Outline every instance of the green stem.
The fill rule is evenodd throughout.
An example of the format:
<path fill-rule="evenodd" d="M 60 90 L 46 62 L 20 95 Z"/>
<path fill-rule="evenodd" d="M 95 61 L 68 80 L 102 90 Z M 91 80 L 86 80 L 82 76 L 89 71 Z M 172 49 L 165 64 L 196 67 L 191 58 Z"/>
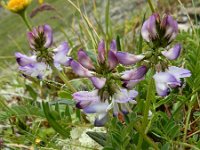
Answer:
<path fill-rule="evenodd" d="M 155 150 L 159 150 L 159 149 L 156 143 L 153 141 L 145 134 L 144 133 L 135 123 L 134 126 L 134 127 L 138 132 L 144 140 L 154 147 Z M 140 150 L 141 150 L 141 149 L 140 148 Z"/>
<path fill-rule="evenodd" d="M 144 133 L 142 134 L 145 134 L 149 131 L 146 131 L 146 129 L 148 122 L 148 113 L 150 109 L 150 105 L 151 101 L 152 93 L 154 81 L 153 82 L 152 74 L 149 82 L 147 94 L 146 99 L 144 111 L 142 123 L 142 130 Z M 137 150 L 140 150 L 143 142 L 143 137 L 144 136 L 140 135 L 137 147 Z M 153 70 L 152 73 L 154 72 Z"/>
<path fill-rule="evenodd" d="M 200 150 L 199 148 L 194 145 L 189 144 L 187 143 L 175 141 L 173 141 L 171 142 L 177 145 L 180 145 L 191 148 L 195 150 Z"/>
<path fill-rule="evenodd" d="M 151 1 L 152 0 L 148 0 L 148 3 L 153 14 L 155 11 L 155 10 Z"/>
<path fill-rule="evenodd" d="M 32 28 L 28 20 L 27 15 L 25 10 L 20 13 L 19 14 L 26 25 L 31 32 L 31 30 Z"/>
<path fill-rule="evenodd" d="M 189 124 L 191 114 L 192 108 L 193 107 L 189 106 L 188 114 L 187 115 L 186 122 L 184 130 L 183 142 L 186 142 L 187 134 L 187 132 Z"/>

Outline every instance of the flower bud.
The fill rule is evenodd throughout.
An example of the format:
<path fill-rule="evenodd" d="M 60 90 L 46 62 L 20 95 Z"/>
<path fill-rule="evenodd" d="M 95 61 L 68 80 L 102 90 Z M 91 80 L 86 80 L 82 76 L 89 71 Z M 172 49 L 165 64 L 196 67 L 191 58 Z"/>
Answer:
<path fill-rule="evenodd" d="M 40 26 L 36 28 L 32 28 L 34 29 L 32 31 L 27 33 L 27 34 L 29 45 L 31 49 L 36 51 L 40 50 L 44 48 L 48 48 L 52 45 L 53 39 L 53 35 L 51 27 L 48 25 L 42 25 L 44 26 Z"/>

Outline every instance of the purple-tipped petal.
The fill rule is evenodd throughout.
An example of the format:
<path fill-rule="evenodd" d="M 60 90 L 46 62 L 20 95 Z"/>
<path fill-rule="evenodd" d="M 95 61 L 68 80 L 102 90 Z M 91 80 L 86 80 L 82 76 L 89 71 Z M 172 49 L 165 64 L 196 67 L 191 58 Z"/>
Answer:
<path fill-rule="evenodd" d="M 84 108 L 83 111 L 86 113 L 102 113 L 106 112 L 107 106 L 108 108 L 108 103 L 104 103 L 100 102 L 99 103 L 95 103 Z"/>
<path fill-rule="evenodd" d="M 105 61 L 105 52 L 106 54 L 105 48 L 105 44 L 103 40 L 99 43 L 98 48 L 98 60 L 100 64 L 104 63 Z"/>
<path fill-rule="evenodd" d="M 53 33 L 52 28 L 48 25 L 44 25 L 43 28 L 45 38 L 45 42 L 44 47 L 47 48 L 48 48 L 52 45 L 53 41 Z"/>
<path fill-rule="evenodd" d="M 140 81 L 144 80 L 144 78 L 139 78 L 141 79 L 131 80 L 127 80 L 123 81 L 123 87 L 128 88 L 126 89 L 131 89 L 137 85 Z"/>
<path fill-rule="evenodd" d="M 100 113 L 102 114 L 98 114 L 95 120 L 94 125 L 95 126 L 100 127 L 105 125 L 108 119 L 107 113 Z"/>
<path fill-rule="evenodd" d="M 124 65 L 131 65 L 136 63 L 141 60 L 146 56 L 142 55 L 136 55 L 124 52 L 118 52 L 117 51 L 116 56 L 119 62 L 120 63 Z"/>
<path fill-rule="evenodd" d="M 163 18 L 163 19 L 161 23 L 161 27 L 165 29 L 165 34 L 164 36 L 169 38 L 169 42 L 171 42 L 176 36 L 178 32 L 178 25 L 177 21 L 176 21 L 171 17 L 173 16 L 167 15 Z"/>
<path fill-rule="evenodd" d="M 95 88 L 99 89 L 103 88 L 106 82 L 106 78 L 105 78 L 91 77 L 90 79 L 95 87 Z"/>
<path fill-rule="evenodd" d="M 67 56 L 69 51 L 69 48 L 67 43 L 65 42 L 63 42 L 63 43 L 59 45 L 55 50 L 54 48 L 54 55 L 53 57 L 55 66 L 63 65 L 65 66 L 69 66 L 72 59 L 71 57 Z"/>
<path fill-rule="evenodd" d="M 170 60 L 174 60 L 178 58 L 180 54 L 181 49 L 181 45 L 180 44 L 176 44 L 174 47 L 168 50 L 163 51 L 161 52 L 162 54 L 163 55 Z"/>
<path fill-rule="evenodd" d="M 168 95 L 169 93 L 169 87 L 164 83 L 156 82 L 156 90 L 158 95 L 164 97 Z"/>
<path fill-rule="evenodd" d="M 70 64 L 71 64 L 72 69 L 74 72 L 76 74 L 83 77 L 92 77 L 93 76 L 92 72 L 85 68 L 79 63 L 74 60 L 72 60 Z"/>
<path fill-rule="evenodd" d="M 184 78 L 189 77 L 191 76 L 191 72 L 189 70 L 181 68 L 174 66 L 170 66 L 168 70 L 166 71 L 171 74 L 179 81 L 180 81 L 180 78 Z"/>
<path fill-rule="evenodd" d="M 111 51 L 116 52 L 117 51 L 117 47 L 116 40 L 112 40 L 110 44 L 110 49 Z"/>
<path fill-rule="evenodd" d="M 91 70 L 95 69 L 93 65 L 92 61 L 85 51 L 81 50 L 79 50 L 78 53 L 78 62 L 84 67 L 90 70 Z"/>
<path fill-rule="evenodd" d="M 67 55 L 69 51 L 69 47 L 67 42 L 62 42 L 64 43 L 61 43 L 58 47 L 53 50 L 55 54 L 56 53 L 62 53 L 66 55 L 66 53 Z"/>
<path fill-rule="evenodd" d="M 138 94 L 138 92 L 134 90 L 127 91 L 129 90 L 126 89 L 120 89 L 120 91 L 119 91 L 116 93 L 115 93 L 113 97 L 114 101 L 114 102 L 121 103 L 126 103 L 133 100 Z"/>
<path fill-rule="evenodd" d="M 16 60 L 19 65 L 23 67 L 24 66 L 34 63 L 36 63 L 36 56 L 34 55 L 29 57 L 29 56 L 22 54 L 18 52 L 15 53 Z"/>
<path fill-rule="evenodd" d="M 88 92 L 90 91 L 81 91 L 77 92 L 72 95 L 74 100 L 78 103 L 79 102 L 86 101 L 99 102 L 100 101 L 100 97 L 98 95 L 98 90 L 96 90 L 92 91 Z"/>
<path fill-rule="evenodd" d="M 153 14 L 153 15 L 148 18 L 150 19 L 147 19 L 144 23 L 142 27 L 141 32 L 143 39 L 144 39 L 148 42 L 149 42 L 156 38 L 157 37 L 156 22 L 158 15 L 159 14 Z"/>
<path fill-rule="evenodd" d="M 118 64 L 118 60 L 115 54 L 111 49 L 108 54 L 108 65 L 110 70 L 114 69 Z"/>
<path fill-rule="evenodd" d="M 135 80 L 143 78 L 147 71 L 147 67 L 145 66 L 141 66 L 138 68 L 126 71 L 121 74 L 123 74 L 121 78 L 124 80 Z"/>
<path fill-rule="evenodd" d="M 27 38 L 29 43 L 29 45 L 31 49 L 35 49 L 35 43 L 36 45 L 35 40 L 35 38 L 32 32 L 28 32 L 27 34 Z"/>
<path fill-rule="evenodd" d="M 155 81 L 156 85 L 156 90 L 158 94 L 159 95 L 161 96 L 165 96 L 169 94 L 169 85 L 178 86 L 180 85 L 180 81 L 179 81 L 171 74 L 167 72 L 158 72 L 160 73 L 156 73 L 153 77 Z"/>
<path fill-rule="evenodd" d="M 33 77 L 40 77 L 44 76 L 45 73 L 47 69 L 47 65 L 44 63 L 34 63 L 36 64 L 31 64 L 24 66 L 20 66 L 19 69 L 21 71 L 25 74 Z"/>

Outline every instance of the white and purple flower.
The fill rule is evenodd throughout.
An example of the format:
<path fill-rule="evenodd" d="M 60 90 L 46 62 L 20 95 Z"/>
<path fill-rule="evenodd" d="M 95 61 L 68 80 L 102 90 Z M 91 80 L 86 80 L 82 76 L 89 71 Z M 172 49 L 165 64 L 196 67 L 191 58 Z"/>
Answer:
<path fill-rule="evenodd" d="M 107 122 L 108 116 L 108 111 L 113 108 L 113 115 L 116 116 L 120 113 L 126 114 L 130 112 L 131 110 L 128 104 L 128 101 L 130 104 L 134 104 L 138 103 L 134 100 L 138 94 L 138 92 L 134 90 L 127 91 L 129 90 L 125 89 L 120 89 L 112 96 L 111 97 L 111 103 L 109 104 L 107 98 L 105 101 L 101 100 L 101 98 L 98 94 L 98 92 L 100 91 L 96 90 L 90 92 L 86 91 L 80 91 L 73 94 L 73 98 L 76 102 L 76 104 L 77 108 L 82 109 L 83 109 L 84 112 L 88 114 L 92 113 L 96 113 L 98 115 L 97 116 L 94 123 L 95 126 L 102 126 Z"/>
<path fill-rule="evenodd" d="M 36 57 L 35 55 L 29 56 L 22 54 L 18 52 L 16 52 L 15 55 L 17 61 L 19 65 L 19 70 L 22 71 L 23 74 L 28 75 L 34 77 L 36 77 L 40 79 L 43 78 L 48 67 L 47 66 L 44 62 L 37 62 Z"/>
<path fill-rule="evenodd" d="M 191 72 L 190 71 L 186 69 L 180 68 L 173 66 L 169 67 L 165 72 L 157 72 L 153 77 L 155 81 L 157 94 L 160 96 L 164 96 L 163 97 L 168 95 L 170 91 L 170 88 L 174 88 L 180 86 L 181 86 L 181 78 L 191 77 L 189 76 L 191 76 Z"/>

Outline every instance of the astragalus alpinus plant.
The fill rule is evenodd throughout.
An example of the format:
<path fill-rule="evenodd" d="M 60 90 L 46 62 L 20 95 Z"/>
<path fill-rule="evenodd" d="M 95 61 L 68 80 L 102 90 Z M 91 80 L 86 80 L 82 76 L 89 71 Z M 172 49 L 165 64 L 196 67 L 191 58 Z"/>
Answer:
<path fill-rule="evenodd" d="M 112 37 L 108 30 L 109 26 L 109 0 L 106 9 L 106 35 L 102 36 L 97 32 L 87 16 L 80 10 L 76 4 L 68 0 L 81 15 L 88 35 L 88 43 L 93 43 L 88 46 L 87 44 L 77 48 L 77 47 L 64 41 L 57 47 L 55 42 L 52 27 L 46 24 L 32 27 L 24 15 L 26 8 L 30 3 L 30 1 L 22 1 L 19 7 L 12 8 L 8 3 L 6 8 L 22 16 L 29 30 L 27 33 L 27 39 L 30 49 L 30 54 L 15 53 L 16 60 L 18 64 L 20 73 L 25 79 L 31 81 L 30 85 L 36 85 L 30 89 L 38 89 L 41 93 L 36 94 L 35 100 L 30 105 L 40 110 L 44 118 L 48 121 L 48 125 L 37 125 L 42 127 L 49 128 L 49 124 L 62 138 L 73 139 L 74 129 L 82 127 L 91 128 L 92 126 L 103 127 L 104 132 L 87 132 L 88 136 L 94 140 L 105 149 L 118 149 L 122 150 L 129 149 L 188 149 L 200 149 L 199 125 L 195 125 L 195 130 L 193 133 L 192 124 L 198 123 L 199 115 L 195 120 L 192 116 L 193 107 L 199 108 L 198 94 L 199 88 L 192 85 L 191 77 L 196 78 L 197 74 L 192 66 L 196 58 L 190 56 L 195 54 L 199 56 L 199 52 L 185 56 L 184 48 L 187 48 L 182 41 L 176 39 L 179 33 L 177 21 L 169 14 L 161 14 L 155 11 L 150 0 L 148 1 L 153 13 L 141 23 L 141 39 L 138 44 L 142 44 L 144 50 L 139 53 L 131 51 L 126 51 L 126 44 L 122 50 L 121 43 L 123 39 Z M 21 124 L 17 124 L 20 129 L 29 133 L 32 129 L 26 126 L 25 118 L 17 118 Z M 35 147 L 44 147 L 49 144 L 38 144 L 38 140 L 48 142 L 45 138 L 41 140 L 36 136 L 34 138 L 36 143 Z M 185 60 L 181 57 L 186 57 L 189 61 L 177 63 L 176 60 L 180 59 Z M 55 86 L 60 85 L 55 89 L 48 85 L 49 81 Z M 95 149 L 95 147 L 82 147 L 85 149 Z M 59 135 L 55 135 L 56 138 L 60 139 Z M 177 113 L 183 113 L 178 116 Z M 189 121 L 192 117 L 193 121 Z M 196 32 L 193 33 L 198 36 Z"/>

